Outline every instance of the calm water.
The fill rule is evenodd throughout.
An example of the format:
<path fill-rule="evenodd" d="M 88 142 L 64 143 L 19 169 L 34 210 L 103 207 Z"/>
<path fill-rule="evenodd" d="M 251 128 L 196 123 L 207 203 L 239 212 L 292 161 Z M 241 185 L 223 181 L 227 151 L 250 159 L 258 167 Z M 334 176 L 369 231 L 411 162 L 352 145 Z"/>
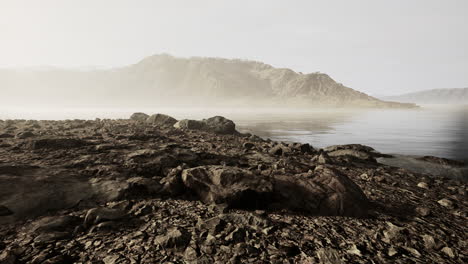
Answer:
<path fill-rule="evenodd" d="M 166 113 L 179 119 L 186 118 L 200 119 L 216 115 L 222 115 L 235 121 L 240 132 L 249 132 L 265 138 L 270 138 L 274 140 L 310 143 L 315 147 L 323 147 L 331 145 L 357 143 L 368 145 L 382 152 L 417 155 L 431 155 L 451 158 L 468 159 L 468 107 L 463 108 L 426 108 L 415 110 L 328 110 L 290 111 L 267 109 L 262 110 L 216 109 L 133 109 L 107 110 L 99 109 L 37 110 L 0 110 L 0 119 L 16 118 L 29 119 L 93 119 L 97 117 L 102 118 L 127 118 L 132 112 L 139 111 L 150 113 Z"/>

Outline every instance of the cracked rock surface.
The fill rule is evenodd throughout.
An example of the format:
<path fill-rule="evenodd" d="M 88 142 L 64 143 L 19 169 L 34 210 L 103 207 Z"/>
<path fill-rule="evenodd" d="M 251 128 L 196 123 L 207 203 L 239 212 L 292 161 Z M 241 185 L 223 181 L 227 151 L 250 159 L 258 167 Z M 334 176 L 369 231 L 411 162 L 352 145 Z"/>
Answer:
<path fill-rule="evenodd" d="M 377 163 L 377 159 L 388 156 L 361 145 L 334 146 L 318 150 L 307 144 L 276 142 L 237 132 L 233 122 L 220 116 L 200 121 L 177 121 L 165 115 L 149 115 L 137 113 L 127 120 L 73 120 L 59 121 L 7 120 L 0 123 L 0 263 L 300 263 L 468 263 L 468 252 L 466 182 L 442 177 L 435 177 Z M 425 158 L 425 162 L 454 163 L 446 159 Z"/>

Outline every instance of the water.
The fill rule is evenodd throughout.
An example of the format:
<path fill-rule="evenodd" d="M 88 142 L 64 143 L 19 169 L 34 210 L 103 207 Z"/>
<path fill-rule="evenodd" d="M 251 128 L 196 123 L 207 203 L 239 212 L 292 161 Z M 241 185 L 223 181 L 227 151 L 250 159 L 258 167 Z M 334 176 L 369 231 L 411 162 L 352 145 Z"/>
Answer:
<path fill-rule="evenodd" d="M 62 109 L 58 110 L 46 109 L 27 110 L 23 109 L 0 109 L 0 119 L 16 118 L 27 119 L 93 119 L 97 117 L 102 118 L 128 118 L 131 113 L 138 111 L 149 113 L 165 113 L 180 119 L 184 118 L 201 119 L 216 115 L 222 115 L 235 121 L 239 131 L 252 133 L 262 137 L 281 141 L 309 143 L 315 147 L 325 147 L 330 145 L 358 143 L 370 146 L 381 152 L 415 155 L 431 155 L 449 158 L 468 159 L 468 107 L 446 108 L 429 108 L 414 110 L 312 110 L 304 111 L 288 111 L 277 109 L 250 110 L 242 109 L 100 109 Z"/>

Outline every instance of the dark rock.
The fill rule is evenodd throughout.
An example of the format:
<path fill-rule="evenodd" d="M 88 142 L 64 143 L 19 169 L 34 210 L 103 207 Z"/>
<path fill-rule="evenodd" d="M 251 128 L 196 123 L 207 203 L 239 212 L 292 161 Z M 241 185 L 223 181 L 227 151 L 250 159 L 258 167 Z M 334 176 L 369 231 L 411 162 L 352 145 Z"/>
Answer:
<path fill-rule="evenodd" d="M 354 216 L 359 217 L 366 216 L 369 204 L 367 198 L 359 187 L 347 177 L 335 170 L 328 168 L 316 169 L 315 173 L 311 175 L 307 174 L 290 176 L 279 175 L 275 176 L 274 192 L 282 208 L 286 208 L 290 210 L 306 212 L 311 214 L 326 215 Z"/>
<path fill-rule="evenodd" d="M 16 134 L 15 138 L 22 139 L 31 138 L 29 137 L 34 137 L 35 135 L 35 134 L 29 131 L 24 131 L 26 132 L 20 132 Z"/>
<path fill-rule="evenodd" d="M 142 122 L 146 121 L 149 116 L 150 115 L 144 114 L 146 113 L 136 112 L 138 113 L 134 113 L 130 116 L 130 120 L 132 120 Z"/>
<path fill-rule="evenodd" d="M 163 127 L 170 127 L 177 123 L 177 120 L 174 118 L 164 114 L 155 114 L 153 115 L 152 115 L 146 119 L 146 122 L 151 124 Z"/>
<path fill-rule="evenodd" d="M 72 138 L 43 138 L 45 139 L 40 139 L 32 140 L 29 145 L 33 149 L 62 149 L 77 148 L 85 146 L 89 145 L 87 144 L 89 143 L 83 140 Z"/>
<path fill-rule="evenodd" d="M 207 125 L 207 126 L 210 132 L 212 132 L 220 134 L 235 134 L 239 133 L 235 130 L 235 123 L 232 121 L 221 116 L 215 116 L 202 121 Z"/>
<path fill-rule="evenodd" d="M 249 171 L 233 167 L 211 166 L 204 166 L 190 169 L 187 169 L 182 172 L 182 179 L 185 186 L 190 190 L 197 194 L 200 199 L 207 204 L 214 203 L 225 203 L 232 207 L 247 208 L 254 208 L 260 206 L 264 203 L 266 198 L 273 190 L 273 185 L 269 180 L 261 176 L 255 176 Z"/>
<path fill-rule="evenodd" d="M 4 134 L 0 134 L 0 138 L 14 138 L 14 135 L 6 133 L 2 133 Z"/>
<path fill-rule="evenodd" d="M 6 206 L 0 205 L 0 217 L 2 216 L 6 216 L 14 214 L 14 212 L 13 212 L 8 208 Z"/>
<path fill-rule="evenodd" d="M 244 148 L 249 150 L 253 148 L 254 146 L 255 148 L 255 144 L 254 144 L 250 142 L 247 142 L 243 144 L 243 146 Z"/>
<path fill-rule="evenodd" d="M 235 125 L 233 121 L 220 116 L 216 116 L 214 117 L 201 120 L 203 121 L 189 120 L 187 119 L 181 120 L 174 124 L 174 128 L 193 130 L 200 130 L 218 134 L 239 134 L 235 129 Z"/>

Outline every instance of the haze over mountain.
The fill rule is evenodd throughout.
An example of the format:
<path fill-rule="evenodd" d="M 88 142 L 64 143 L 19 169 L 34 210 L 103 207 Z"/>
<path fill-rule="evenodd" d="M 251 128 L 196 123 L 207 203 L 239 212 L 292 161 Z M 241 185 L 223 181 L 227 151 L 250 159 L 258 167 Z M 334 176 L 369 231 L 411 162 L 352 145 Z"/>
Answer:
<path fill-rule="evenodd" d="M 309 107 L 323 106 L 340 107 L 414 107 L 414 105 L 382 101 L 336 82 L 325 73 L 302 74 L 286 68 L 276 68 L 260 62 L 232 59 L 192 57 L 188 58 L 178 58 L 165 54 L 148 57 L 135 64 L 125 67 L 111 69 L 79 70 L 53 68 L 16 70 L 8 69 L 0 70 L 0 85 L 2 93 L 2 103 L 7 105 L 12 102 L 37 106 L 70 106 L 74 107 L 85 106 L 127 107 L 186 106 L 264 106 Z"/>
<path fill-rule="evenodd" d="M 404 94 L 396 96 L 390 96 L 382 97 L 383 100 L 387 100 L 394 101 L 410 103 L 425 104 L 468 104 L 468 88 L 447 88 L 443 89 L 434 89 L 423 91 Z"/>

